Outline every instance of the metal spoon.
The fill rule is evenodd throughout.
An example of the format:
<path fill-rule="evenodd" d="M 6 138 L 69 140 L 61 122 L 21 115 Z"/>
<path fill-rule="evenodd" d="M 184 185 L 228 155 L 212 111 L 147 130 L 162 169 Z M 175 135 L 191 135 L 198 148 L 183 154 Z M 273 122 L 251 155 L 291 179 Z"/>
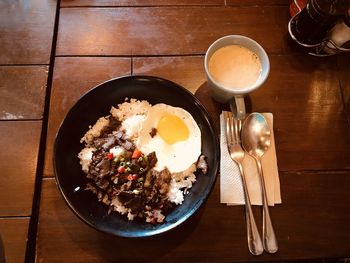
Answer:
<path fill-rule="evenodd" d="M 263 212 L 263 245 L 265 250 L 270 253 L 274 253 L 278 250 L 278 246 L 276 238 L 270 217 L 267 199 L 263 172 L 260 160 L 261 158 L 269 148 L 271 141 L 271 132 L 265 118 L 262 114 L 258 113 L 251 113 L 246 119 L 243 124 L 242 131 L 242 144 L 245 151 L 255 159 L 260 177 L 260 179 L 262 190 Z"/>

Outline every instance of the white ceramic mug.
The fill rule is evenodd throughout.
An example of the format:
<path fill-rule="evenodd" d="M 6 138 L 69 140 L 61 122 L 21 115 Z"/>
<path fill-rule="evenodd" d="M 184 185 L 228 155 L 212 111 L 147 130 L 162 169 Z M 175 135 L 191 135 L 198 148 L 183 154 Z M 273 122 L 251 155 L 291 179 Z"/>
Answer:
<path fill-rule="evenodd" d="M 268 56 L 264 49 L 254 40 L 244 36 L 238 35 L 229 35 L 221 38 L 215 41 L 208 49 L 205 56 L 205 61 L 204 63 L 207 80 L 208 85 L 211 91 L 212 97 L 217 101 L 223 103 L 230 103 L 231 107 L 235 104 L 236 109 L 237 117 L 242 118 L 245 114 L 245 110 L 244 95 L 245 95 L 259 88 L 266 80 L 269 74 L 270 69 L 270 65 Z M 216 50 L 229 45 L 239 45 L 245 47 L 257 55 L 260 60 L 261 64 L 261 73 L 255 83 L 246 87 L 237 89 L 226 87 L 214 80 L 209 71 L 209 60 Z"/>

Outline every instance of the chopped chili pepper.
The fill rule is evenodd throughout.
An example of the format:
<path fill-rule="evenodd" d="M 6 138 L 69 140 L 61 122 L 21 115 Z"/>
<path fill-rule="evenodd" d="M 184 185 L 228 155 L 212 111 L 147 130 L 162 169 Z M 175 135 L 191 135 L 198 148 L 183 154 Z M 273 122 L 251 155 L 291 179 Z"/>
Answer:
<path fill-rule="evenodd" d="M 113 153 L 108 153 L 107 155 L 107 159 L 112 160 L 113 158 Z"/>
<path fill-rule="evenodd" d="M 124 173 L 125 171 L 125 167 L 123 166 L 119 166 L 117 170 L 119 174 L 120 173 Z"/>
<path fill-rule="evenodd" d="M 136 149 L 135 149 L 132 155 L 132 159 L 137 159 L 142 156 L 142 152 Z"/>
<path fill-rule="evenodd" d="M 127 177 L 128 180 L 131 181 L 132 181 L 138 178 L 138 175 L 136 174 L 131 174 L 133 175 L 129 174 Z"/>

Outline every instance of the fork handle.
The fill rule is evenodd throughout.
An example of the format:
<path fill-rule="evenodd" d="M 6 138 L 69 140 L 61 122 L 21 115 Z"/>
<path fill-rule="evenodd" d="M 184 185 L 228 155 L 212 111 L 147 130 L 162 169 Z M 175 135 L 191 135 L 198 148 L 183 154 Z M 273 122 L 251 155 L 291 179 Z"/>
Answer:
<path fill-rule="evenodd" d="M 241 174 L 245 200 L 245 207 L 246 219 L 247 231 L 248 247 L 250 252 L 254 255 L 259 255 L 263 253 L 263 246 L 261 238 L 259 233 L 257 227 L 252 210 L 249 196 L 245 177 L 242 165 L 239 162 L 238 164 Z"/>
<path fill-rule="evenodd" d="M 272 222 L 269 211 L 267 197 L 265 186 L 264 177 L 262 168 L 260 160 L 256 159 L 256 161 L 258 169 L 260 176 L 262 192 L 263 214 L 263 241 L 264 249 L 269 253 L 273 253 L 277 252 L 278 248 L 278 245 Z"/>

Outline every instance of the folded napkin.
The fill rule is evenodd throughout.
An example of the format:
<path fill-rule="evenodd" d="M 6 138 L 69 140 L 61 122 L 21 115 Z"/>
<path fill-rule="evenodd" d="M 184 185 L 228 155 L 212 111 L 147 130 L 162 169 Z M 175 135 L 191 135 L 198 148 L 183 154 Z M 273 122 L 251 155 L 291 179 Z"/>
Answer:
<path fill-rule="evenodd" d="M 227 146 L 225 130 L 226 130 L 222 114 L 220 116 L 220 146 L 221 150 L 220 171 L 220 199 L 221 203 L 225 203 L 228 205 L 238 205 L 245 204 L 241 175 L 237 164 L 230 158 Z M 268 150 L 261 159 L 262 166 L 263 170 L 268 203 L 271 206 L 281 203 L 280 183 L 279 179 L 275 146 L 273 130 L 273 117 L 272 113 L 263 113 L 271 129 L 271 144 Z M 246 153 L 243 162 L 243 168 L 246 178 L 249 196 L 252 205 L 262 205 L 262 197 L 260 181 L 256 163 L 253 157 L 252 157 Z"/>

